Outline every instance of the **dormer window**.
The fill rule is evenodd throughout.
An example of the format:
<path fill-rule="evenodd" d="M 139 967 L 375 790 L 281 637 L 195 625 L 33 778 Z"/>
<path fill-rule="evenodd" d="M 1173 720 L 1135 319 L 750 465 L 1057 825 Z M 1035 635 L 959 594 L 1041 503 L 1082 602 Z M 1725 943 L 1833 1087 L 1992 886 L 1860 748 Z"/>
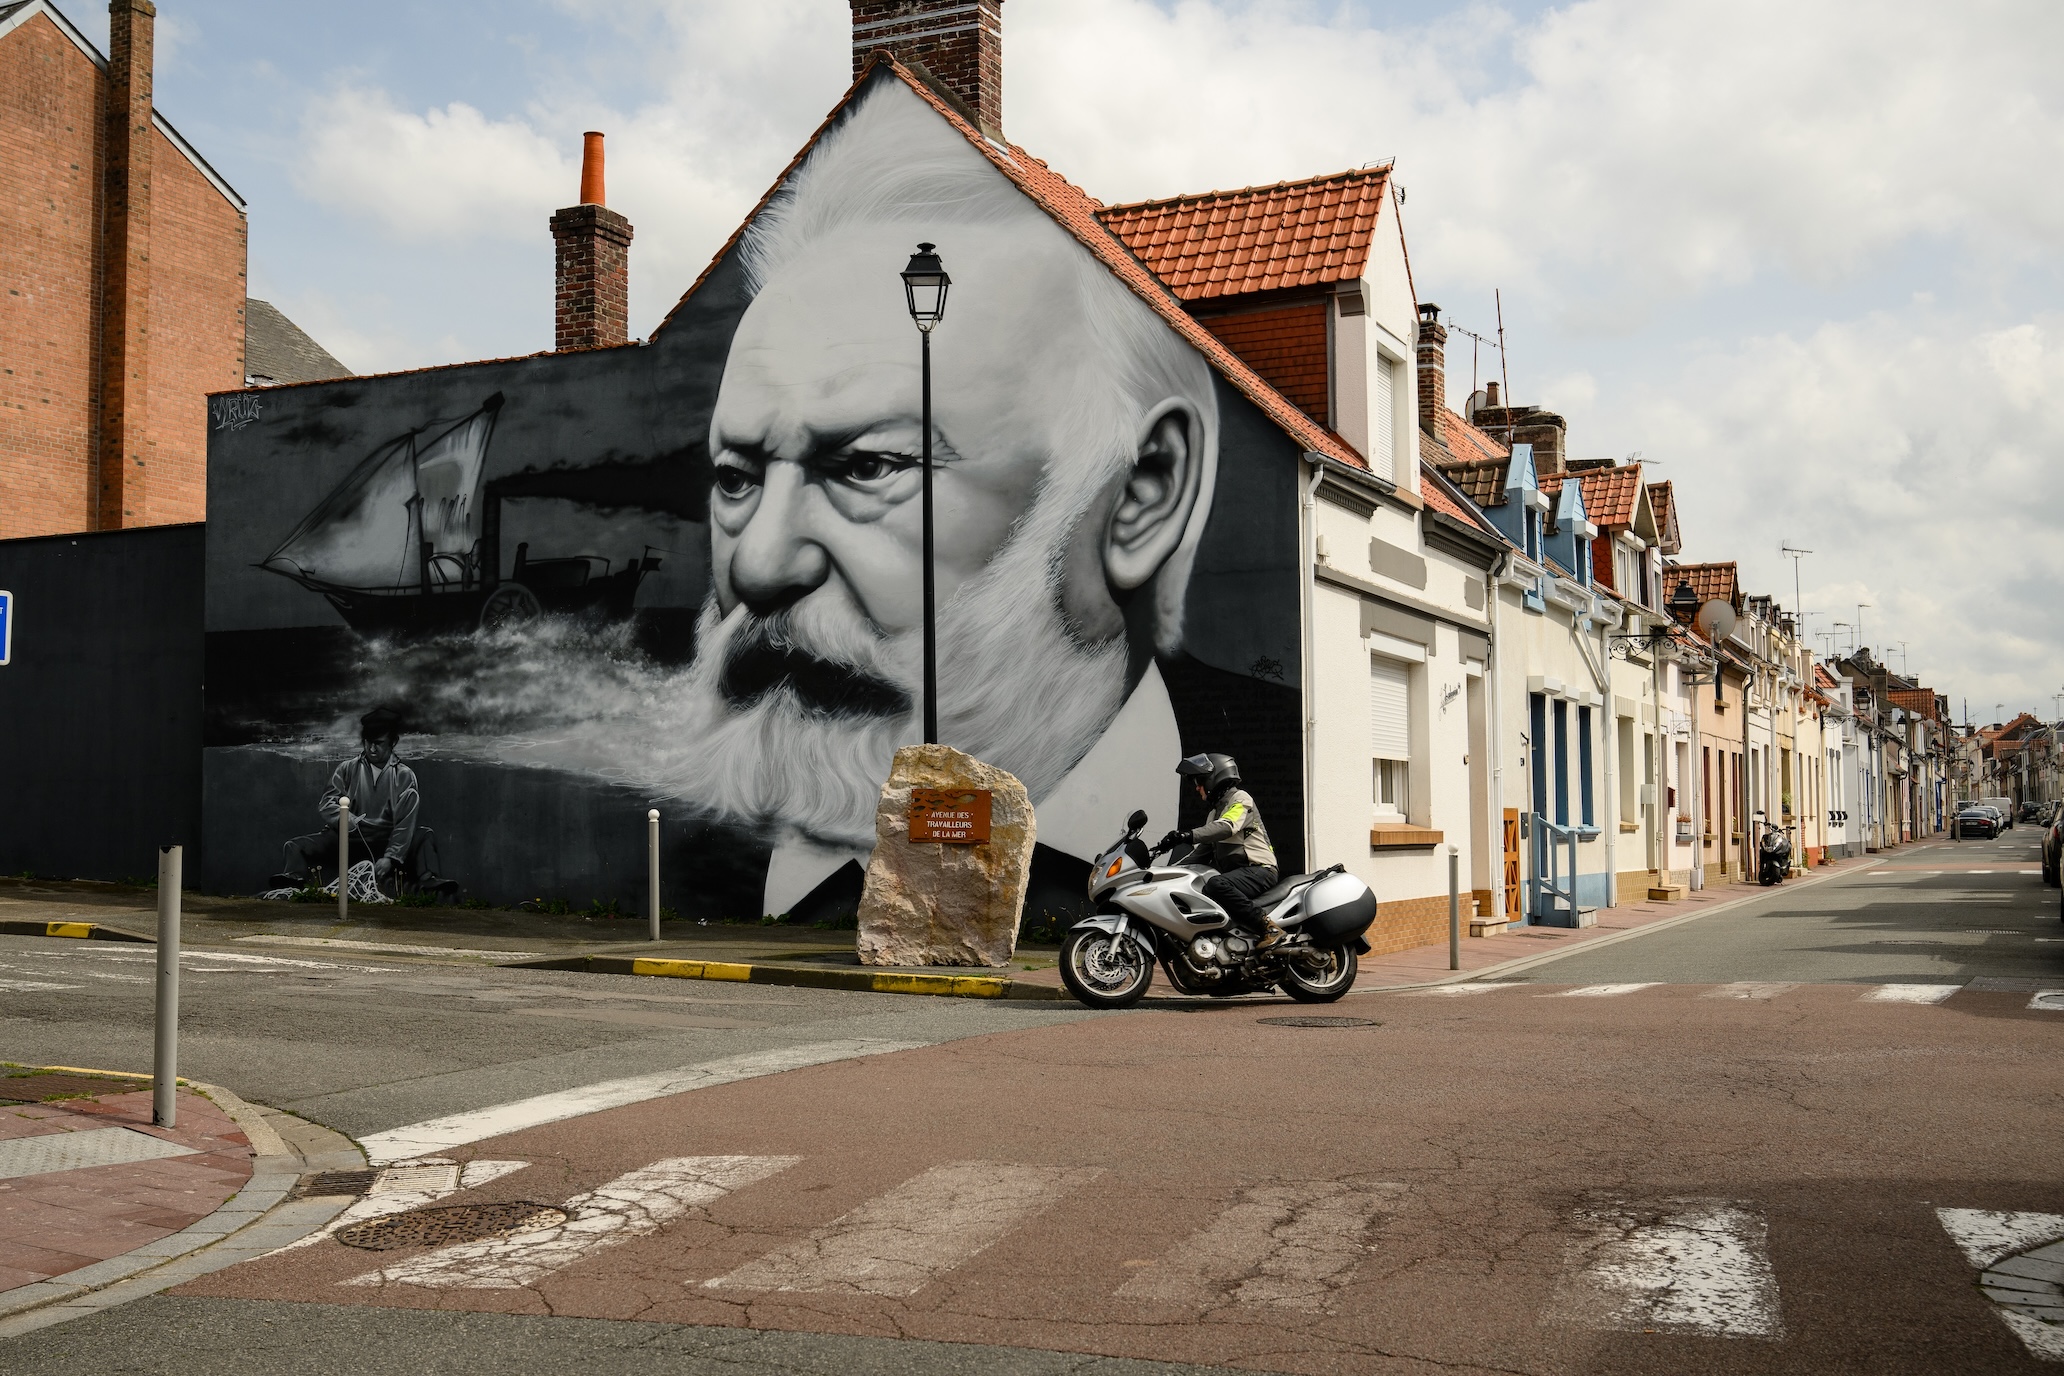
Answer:
<path fill-rule="evenodd" d="M 1525 512 L 1525 554 L 1529 559 L 1539 560 L 1541 556 L 1541 514 L 1537 511 L 1530 509 Z"/>

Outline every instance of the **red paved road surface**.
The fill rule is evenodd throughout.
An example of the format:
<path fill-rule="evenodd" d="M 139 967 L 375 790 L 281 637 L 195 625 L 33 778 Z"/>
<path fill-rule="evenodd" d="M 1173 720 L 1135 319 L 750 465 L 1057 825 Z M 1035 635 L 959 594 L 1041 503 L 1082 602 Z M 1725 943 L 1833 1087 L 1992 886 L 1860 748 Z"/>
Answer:
<path fill-rule="evenodd" d="M 1373 995 L 1328 1009 L 1380 1020 L 1376 1027 L 1314 1030 L 1257 1023 L 1310 1010 L 1248 1004 L 1120 1015 L 788 1073 L 512 1134 L 453 1154 L 532 1164 L 454 1199 L 560 1203 L 670 1157 L 800 1157 L 659 1227 L 509 1289 L 342 1284 L 425 1255 L 425 1249 L 371 1252 L 328 1241 L 195 1281 L 182 1294 L 687 1322 L 970 1341 L 1317 1373 L 1465 1368 L 1532 1372 L 1711 1371 L 1886 1372 L 2039 1371 L 1975 1286 L 1975 1273 L 1934 1216 L 1937 1207 L 2064 1213 L 2057 1064 L 2064 1014 L 2028 1011 L 2029 995 L 1962 991 L 1941 1005 L 1864 1002 L 1867 985 L 1800 986 L 1749 999 L 1667 984 L 1607 998 L 1564 998 L 1553 985 L 1462 996 Z M 1597 1220 L 1689 1209 L 1744 1219 L 1767 1256 L 1769 1337 L 1717 1336 L 1695 1324 L 1605 1329 L 1582 1248 L 1597 1243 Z M 842 1241 L 809 1238 L 853 1212 L 875 1219 L 877 1250 L 895 1250 L 895 1202 L 920 1226 L 926 1190 L 993 1243 L 937 1264 L 908 1295 L 707 1286 L 773 1253 L 786 1259 L 742 1277 L 792 1275 L 837 1262 Z M 1210 1263 L 1258 1214 L 1292 1273 L 1350 1237 L 1352 1261 L 1305 1288 Z M 953 1163 L 990 1162 L 1045 1201 L 1012 1210 L 955 1193 Z M 1369 1201 L 1369 1226 L 1308 1233 L 1267 1217 L 1303 1201 Z M 953 1245 L 911 1245 L 918 1270 Z"/>

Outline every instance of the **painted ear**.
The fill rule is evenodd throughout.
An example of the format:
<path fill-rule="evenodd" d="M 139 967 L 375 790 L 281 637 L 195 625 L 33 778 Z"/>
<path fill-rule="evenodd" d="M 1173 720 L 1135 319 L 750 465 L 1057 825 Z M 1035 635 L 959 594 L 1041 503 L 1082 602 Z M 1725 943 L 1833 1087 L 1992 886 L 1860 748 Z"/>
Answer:
<path fill-rule="evenodd" d="M 1202 484 L 1203 425 L 1195 407 L 1184 399 L 1170 399 L 1152 409 L 1143 424 L 1137 455 L 1109 521 L 1104 550 L 1105 575 L 1113 589 L 1132 590 L 1147 584 L 1181 544 Z"/>

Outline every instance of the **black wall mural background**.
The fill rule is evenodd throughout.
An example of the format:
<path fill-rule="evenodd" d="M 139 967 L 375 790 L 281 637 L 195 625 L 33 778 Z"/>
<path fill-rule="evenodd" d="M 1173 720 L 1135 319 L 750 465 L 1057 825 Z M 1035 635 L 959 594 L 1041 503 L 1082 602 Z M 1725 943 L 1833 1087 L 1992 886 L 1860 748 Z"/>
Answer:
<path fill-rule="evenodd" d="M 693 690 L 698 617 L 712 591 L 712 500 L 723 501 L 709 435 L 734 336 L 755 295 L 747 263 L 733 251 L 650 343 L 261 391 L 216 408 L 211 434 L 206 590 L 205 887 L 227 893 L 267 888 L 288 838 L 314 830 L 331 770 L 358 751 L 358 718 L 383 704 L 406 717 L 399 755 L 416 774 L 442 877 L 498 904 L 542 897 L 639 905 L 643 893 L 646 808 L 663 812 L 667 902 L 686 916 L 829 915 L 858 898 L 858 863 L 820 845 L 806 857 L 826 874 L 780 890 L 785 830 L 779 817 L 742 815 L 672 780 L 697 777 L 676 704 Z M 1242 396 L 1216 376 L 1217 472 L 1192 542 L 1180 644 L 1150 655 L 1184 751 L 1227 750 L 1241 758 L 1287 868 L 1302 866 L 1297 448 Z M 1030 908 L 1064 912 L 1080 903 L 1086 852 L 1043 846 Z M 1131 806 L 1129 781 L 1116 780 L 1097 795 L 1115 823 Z M 1000 694 L 1042 666 L 998 659 L 992 670 Z M 1174 802 L 1172 757 L 1137 789 Z M 393 575 L 366 573 L 384 557 Z"/>

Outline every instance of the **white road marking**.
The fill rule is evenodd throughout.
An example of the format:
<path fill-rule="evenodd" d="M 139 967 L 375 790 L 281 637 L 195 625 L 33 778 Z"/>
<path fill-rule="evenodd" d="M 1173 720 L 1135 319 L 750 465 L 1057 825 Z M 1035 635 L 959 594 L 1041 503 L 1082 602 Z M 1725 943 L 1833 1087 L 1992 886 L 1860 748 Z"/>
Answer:
<path fill-rule="evenodd" d="M 1719 986 L 1707 992 L 1703 997 L 1712 998 L 1750 1000 L 1767 1000 L 1772 999 L 1798 986 L 1797 982 L 1765 982 L 1743 981 Z"/>
<path fill-rule="evenodd" d="M 1366 1185 L 1321 1181 L 1249 1186 L 1238 1201 L 1168 1254 L 1124 1283 L 1115 1294 L 1121 1298 L 1168 1302 L 1203 1309 L 1226 1303 L 1263 1304 L 1316 1313 L 1337 1313 L 1337 1299 L 1368 1249 L 1362 1239 L 1378 1214 L 1395 1210 L 1407 1187 L 1389 1182 Z"/>
<path fill-rule="evenodd" d="M 1549 1316 L 1574 1326 L 1611 1331 L 1651 1331 L 1776 1340 L 1783 1335 L 1778 1288 L 1767 1252 L 1767 1225 L 1762 1215 L 1740 1202 L 1716 1199 L 1678 1198 L 1646 1203 L 1618 1203 L 1579 1209 L 1573 1221 L 1581 1237 L 1571 1246 L 1572 1272 L 1558 1289 Z"/>
<path fill-rule="evenodd" d="M 1863 996 L 1863 1001 L 1872 1001 L 1926 1004 L 1939 1004 L 1961 989 L 1962 985 L 1924 984 L 1889 984 L 1880 986 Z"/>
<path fill-rule="evenodd" d="M 2064 1012 L 2064 990 L 2045 990 L 2035 993 L 2026 1007 L 2031 1011 L 2055 1011 Z"/>
<path fill-rule="evenodd" d="M 662 1160 L 565 1201 L 566 1222 L 447 1247 L 341 1282 L 346 1285 L 369 1286 L 396 1283 L 433 1288 L 520 1289 L 599 1251 L 657 1231 L 664 1224 L 707 1205 L 733 1191 L 794 1165 L 801 1157 L 710 1156 Z"/>
<path fill-rule="evenodd" d="M 1995 1311 L 2038 1360 L 2064 1361 L 2064 1216 L 2040 1213 L 1937 1208 L 1938 1218 L 1973 1266 L 1980 1268 L 1979 1288 L 1999 1307 Z"/>
<path fill-rule="evenodd" d="M 448 1158 L 426 1158 L 379 1169 L 366 1193 L 316 1232 L 276 1250 L 283 1251 L 309 1246 L 352 1224 L 425 1206 L 525 1168 L 528 1161 L 478 1160 L 461 1164 Z"/>
<path fill-rule="evenodd" d="M 360 1140 L 370 1164 L 379 1166 L 442 1153 L 459 1146 L 616 1107 L 791 1070 L 921 1047 L 918 1043 L 857 1038 L 799 1045 L 725 1058 L 652 1074 L 593 1084 L 375 1133 Z"/>
<path fill-rule="evenodd" d="M 1517 981 L 1500 982 L 1456 983 L 1406 991 L 1400 996 L 1457 996 L 1478 994 L 1519 987 L 1521 982 Z"/>
<path fill-rule="evenodd" d="M 1611 997 L 1623 995 L 1653 987 L 1657 987 L 1659 982 L 1601 984 L 1570 989 L 1551 996 L 1558 997 Z"/>
<path fill-rule="evenodd" d="M 0 990 L 15 992 L 56 991 L 74 989 L 82 986 L 42 981 L 0 979 Z"/>
<path fill-rule="evenodd" d="M 2011 1255 L 2064 1239 L 2064 1215 L 2042 1213 L 1943 1208 L 1936 1208 L 1938 1219 L 1973 1267 L 1982 1270 Z"/>
<path fill-rule="evenodd" d="M 979 1161 L 939 1165 L 853 1210 L 808 1236 L 703 1284 L 711 1288 L 907 1296 L 988 1248 L 1019 1223 L 1050 1206 L 1064 1193 L 1102 1174 L 1100 1169 L 1031 1166 Z"/>
<path fill-rule="evenodd" d="M 247 943 L 335 949 L 343 951 L 388 954 L 459 955 L 502 960 L 541 959 L 550 957 L 551 952 L 529 951 L 500 951 L 359 941 L 355 940 L 270 934 L 259 934 L 235 938 L 239 943 Z"/>

